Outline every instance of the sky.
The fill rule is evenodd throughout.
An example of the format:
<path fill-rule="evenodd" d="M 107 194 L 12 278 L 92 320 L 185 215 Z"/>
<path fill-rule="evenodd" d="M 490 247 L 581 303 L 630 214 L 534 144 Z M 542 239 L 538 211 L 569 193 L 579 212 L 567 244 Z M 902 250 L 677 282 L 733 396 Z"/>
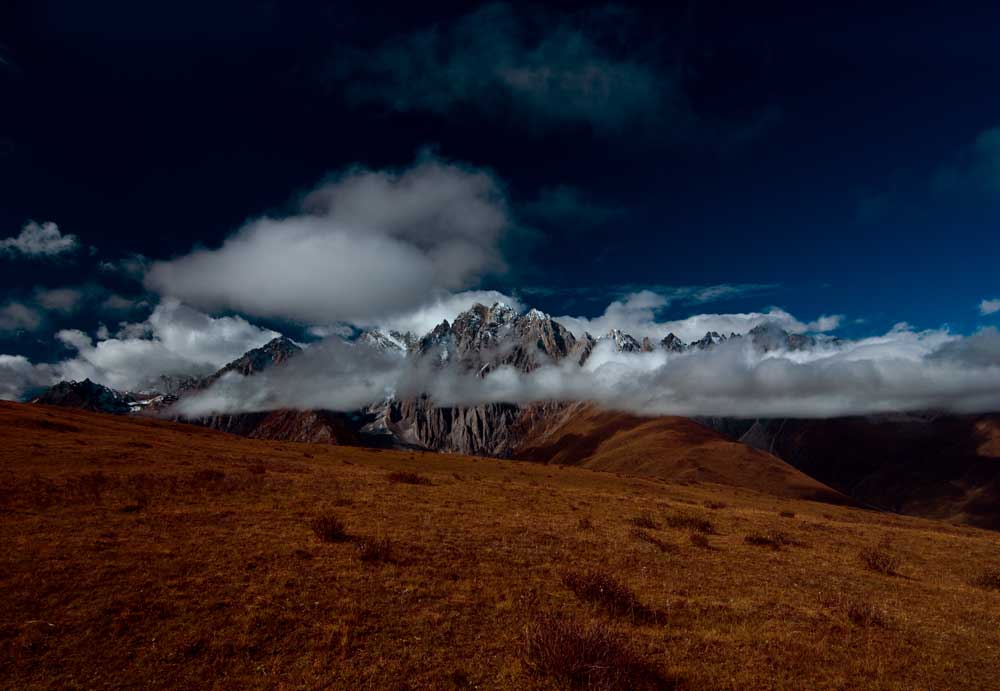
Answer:
<path fill-rule="evenodd" d="M 131 368 L 184 372 L 209 369 L 280 332 L 299 339 L 377 323 L 419 329 L 456 313 L 474 297 L 539 308 L 583 329 L 622 326 L 649 331 L 754 322 L 735 315 L 768 315 L 796 328 L 858 341 L 904 331 L 970 336 L 1000 325 L 1000 286 L 995 276 L 1000 215 L 1000 55 L 994 47 L 1000 8 L 939 3 L 907 8 L 846 2 L 826 9 L 800 3 L 546 4 L 243 2 L 81 2 L 35 0 L 0 9 L 0 356 L 13 368 L 70 362 L 59 374 L 87 375 L 94 362 L 127 352 Z M 103 367 L 108 383 L 135 383 Z"/>

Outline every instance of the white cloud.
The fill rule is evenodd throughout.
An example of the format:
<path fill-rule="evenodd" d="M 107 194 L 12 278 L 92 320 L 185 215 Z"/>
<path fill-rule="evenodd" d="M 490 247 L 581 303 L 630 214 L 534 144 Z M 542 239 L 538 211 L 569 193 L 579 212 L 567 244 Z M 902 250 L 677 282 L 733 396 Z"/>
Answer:
<path fill-rule="evenodd" d="M 38 310 L 23 303 L 15 301 L 8 301 L 0 306 L 0 332 L 33 331 L 39 328 L 43 322 L 43 316 Z"/>
<path fill-rule="evenodd" d="M 233 377 L 186 403 L 189 414 L 292 407 L 349 410 L 392 394 L 402 398 L 426 392 L 439 405 L 471 405 L 489 402 L 592 401 L 606 407 L 647 415 L 766 417 L 820 417 L 915 410 L 974 412 L 1000 410 L 1000 333 L 992 329 L 965 339 L 942 330 L 920 332 L 900 327 L 880 337 L 839 343 L 829 342 L 810 350 L 760 352 L 746 339 L 730 341 L 710 349 L 685 352 L 617 353 L 609 343 L 600 344 L 583 367 L 567 361 L 542 367 L 528 374 L 502 367 L 483 377 L 452 365 L 387 358 L 362 347 L 331 341 L 263 376 Z M 698 315 L 702 321 L 710 321 L 718 315 Z"/>
<path fill-rule="evenodd" d="M 96 344 L 87 333 L 77 330 L 62 330 L 55 336 L 76 353 L 74 357 L 53 366 L 59 379 L 78 380 L 86 378 L 117 389 L 132 390 L 149 386 L 160 375 L 188 375 L 209 373 L 253 348 L 258 347 L 280 334 L 254 326 L 241 317 L 212 317 L 171 300 L 166 300 L 159 304 L 145 322 L 124 324 L 113 339 L 105 332 L 100 334 Z"/>
<path fill-rule="evenodd" d="M 46 222 L 41 224 L 31 221 L 24 226 L 18 236 L 0 240 L 0 252 L 18 253 L 29 256 L 54 256 L 75 250 L 78 246 L 78 241 L 75 235 L 69 234 L 63 235 L 54 222 Z"/>
<path fill-rule="evenodd" d="M 645 336 L 659 341 L 670 333 L 687 342 L 702 338 L 707 332 L 714 331 L 727 336 L 731 333 L 745 333 L 756 326 L 767 323 L 775 323 L 790 332 L 827 331 L 837 328 L 842 318 L 838 315 L 821 317 L 813 322 L 803 323 L 784 310 L 774 307 L 765 312 L 722 314 L 699 314 L 681 320 L 657 321 L 658 311 L 671 304 L 676 297 L 649 290 L 644 290 L 627 295 L 610 304 L 602 315 L 594 318 L 564 316 L 555 318 L 580 338 L 585 332 L 598 337 L 613 329 L 619 329 L 641 340 Z M 711 295 L 720 295 L 723 291 L 712 291 L 713 287 L 685 290 L 686 295 L 701 296 L 697 301 L 706 302 L 712 299 Z"/>
<path fill-rule="evenodd" d="M 54 383 L 50 365 L 33 365 L 25 356 L 0 354 L 0 400 L 18 400 L 28 391 L 37 387 L 44 387 Z"/>
<path fill-rule="evenodd" d="M 148 288 L 206 309 L 233 309 L 249 315 L 282 318 L 317 324 L 371 320 L 418 308 L 437 294 L 473 286 L 483 275 L 505 268 L 497 243 L 509 222 L 503 191 L 493 176 L 483 171 L 441 161 L 425 154 L 408 171 L 388 172 L 355 169 L 336 177 L 308 196 L 301 214 L 283 218 L 263 218 L 248 223 L 216 250 L 198 250 L 176 260 L 154 263 L 145 277 Z"/>
<path fill-rule="evenodd" d="M 1000 299 L 985 299 L 980 302 L 979 308 L 981 315 L 991 315 L 999 311 L 1000 311 Z"/>
<path fill-rule="evenodd" d="M 443 321 L 453 321 L 457 315 L 478 303 L 488 305 L 498 302 L 506 303 L 518 312 L 524 311 L 524 305 L 515 298 L 496 291 L 480 291 L 476 290 L 442 295 L 428 303 L 422 305 L 411 311 L 394 315 L 373 321 L 364 320 L 357 322 L 359 326 L 375 326 L 404 333 L 409 332 L 419 337 L 426 334 Z"/>

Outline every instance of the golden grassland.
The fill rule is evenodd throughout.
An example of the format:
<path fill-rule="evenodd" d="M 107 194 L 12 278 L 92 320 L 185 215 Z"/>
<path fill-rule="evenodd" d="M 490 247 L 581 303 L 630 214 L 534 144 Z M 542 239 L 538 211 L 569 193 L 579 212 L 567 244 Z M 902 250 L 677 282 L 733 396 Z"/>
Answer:
<path fill-rule="evenodd" d="M 774 496 L 708 483 L 681 484 L 556 466 L 458 456 L 247 440 L 190 426 L 13 404 L 0 405 L 0 688 L 500 688 L 828 688 L 899 689 L 997 688 L 1000 659 L 1000 535 L 977 529 Z"/>

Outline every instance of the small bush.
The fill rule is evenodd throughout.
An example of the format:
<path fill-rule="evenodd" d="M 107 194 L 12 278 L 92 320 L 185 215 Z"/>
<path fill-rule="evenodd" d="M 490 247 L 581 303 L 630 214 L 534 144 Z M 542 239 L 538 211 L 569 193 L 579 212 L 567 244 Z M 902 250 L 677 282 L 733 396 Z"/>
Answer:
<path fill-rule="evenodd" d="M 713 510 L 717 510 L 722 509 L 727 507 L 727 504 L 722 502 L 712 501 L 705 501 L 704 504 L 705 507 Z"/>
<path fill-rule="evenodd" d="M 891 625 L 892 619 L 887 608 L 882 605 L 860 597 L 845 595 L 838 593 L 826 599 L 825 605 L 835 611 L 840 613 L 855 625 L 861 627 L 878 627 L 885 628 Z"/>
<path fill-rule="evenodd" d="M 348 539 L 344 523 L 338 518 L 331 514 L 324 514 L 314 518 L 310 524 L 310 526 L 317 537 L 324 542 L 342 542 Z"/>
<path fill-rule="evenodd" d="M 784 546 L 799 544 L 795 540 L 783 532 L 775 530 L 771 530 L 763 533 L 759 532 L 751 533 L 744 538 L 746 543 L 751 545 L 758 546 L 769 547 L 776 550 Z"/>
<path fill-rule="evenodd" d="M 972 582 L 975 586 L 986 589 L 1000 590 L 1000 568 L 994 567 L 986 567 L 979 575 L 974 578 Z"/>
<path fill-rule="evenodd" d="M 690 540 L 692 544 L 696 547 L 704 549 L 709 549 L 710 545 L 707 536 L 702 533 L 695 532 L 690 534 Z"/>
<path fill-rule="evenodd" d="M 656 547 L 662 552 L 672 552 L 677 551 L 677 547 L 654 536 L 641 529 L 635 528 L 630 533 L 633 538 L 652 545 Z"/>
<path fill-rule="evenodd" d="M 150 497 L 147 495 L 138 495 L 133 502 L 125 505 L 121 508 L 121 513 L 136 513 L 144 510 L 148 508 L 150 503 Z"/>
<path fill-rule="evenodd" d="M 390 483 L 396 483 L 416 485 L 432 485 L 431 480 L 417 473 L 405 471 L 397 471 L 388 474 L 387 478 Z"/>
<path fill-rule="evenodd" d="M 900 564 L 899 558 L 887 551 L 885 545 L 873 547 L 869 547 L 862 550 L 859 556 L 864 565 L 869 569 L 876 572 L 892 576 L 897 575 Z"/>
<path fill-rule="evenodd" d="M 666 523 L 669 527 L 677 529 L 691 530 L 706 534 L 715 534 L 715 528 L 713 522 L 707 519 L 683 514 L 674 514 L 666 518 Z"/>
<path fill-rule="evenodd" d="M 357 540 L 356 545 L 358 552 L 359 560 L 369 563 L 388 563 L 394 561 L 392 557 L 392 544 L 388 538 L 382 537 L 380 538 L 361 538 Z"/>
<path fill-rule="evenodd" d="M 609 575 L 595 571 L 566 574 L 562 580 L 564 585 L 572 591 L 579 599 L 599 606 L 609 614 L 618 617 L 626 617 L 638 622 L 656 622 L 662 620 L 662 615 L 640 602 L 635 594 L 625 585 L 619 582 Z"/>
<path fill-rule="evenodd" d="M 628 519 L 628 522 L 636 528 L 640 528 L 656 530 L 661 526 L 648 514 L 644 514 L 642 515 Z"/>
<path fill-rule="evenodd" d="M 793 518 L 796 516 L 795 512 L 787 510 L 784 510 L 779 512 L 779 516 L 785 518 Z"/>
<path fill-rule="evenodd" d="M 578 520 L 577 529 L 582 531 L 587 530 L 593 529 L 593 524 L 589 517 L 584 517 Z"/>
<path fill-rule="evenodd" d="M 562 685 L 577 689 L 590 689 L 651 691 L 668 687 L 668 683 L 656 668 L 642 658 L 625 640 L 606 625 L 600 624 L 591 626 L 569 619 L 548 614 L 526 628 L 524 656 L 528 668 L 536 674 L 551 677 Z"/>

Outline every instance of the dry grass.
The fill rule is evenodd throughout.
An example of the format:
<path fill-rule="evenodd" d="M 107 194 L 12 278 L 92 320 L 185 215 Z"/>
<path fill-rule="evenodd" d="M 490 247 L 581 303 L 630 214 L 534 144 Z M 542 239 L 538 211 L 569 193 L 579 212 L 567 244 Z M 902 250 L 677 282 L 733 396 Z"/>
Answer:
<path fill-rule="evenodd" d="M 415 485 L 430 485 L 434 483 L 428 478 L 415 472 L 401 471 L 396 471 L 388 474 L 387 478 L 390 483 L 397 483 Z"/>
<path fill-rule="evenodd" d="M 768 495 L 712 484 L 687 485 L 583 470 L 459 456 L 248 440 L 189 426 L 0 403 L 0 689 L 269 689 L 484 688 L 501 690 L 674 685 L 684 689 L 993 689 L 1000 660 L 1000 598 L 997 591 L 971 583 L 996 565 L 1000 535 L 984 530 Z M 666 620 L 650 624 L 611 614 L 600 602 L 581 599 L 561 582 L 566 572 L 605 574 Z M 887 578 L 868 569 L 857 554 L 888 537 L 907 577 Z M 746 535 L 774 530 L 784 509 L 797 513 L 780 527 L 809 548 L 762 549 L 743 541 Z M 324 543 L 311 530 L 312 519 L 329 514 L 343 522 L 349 540 Z M 666 523 L 672 512 L 712 518 L 713 534 Z M 434 484 L 415 486 L 385 481 L 394 472 L 417 473 Z M 634 528 L 626 518 L 650 515 L 672 532 Z M 711 550 L 690 541 L 692 533 L 711 540 Z M 133 513 L 121 510 L 143 497 L 149 502 Z M 843 594 L 837 606 L 824 604 L 827 593 Z M 389 545 L 363 548 L 369 535 Z M 709 510 L 705 502 L 726 503 L 726 510 Z"/>
<path fill-rule="evenodd" d="M 798 541 L 782 531 L 772 529 L 764 531 L 749 533 L 744 539 L 747 544 L 764 547 L 769 547 L 776 550 L 786 546 L 799 545 Z"/>
<path fill-rule="evenodd" d="M 1000 568 L 996 567 L 986 567 L 973 579 L 972 583 L 977 587 L 985 589 L 1000 590 Z"/>
<path fill-rule="evenodd" d="M 635 622 L 646 623 L 656 623 L 664 621 L 664 615 L 640 602 L 634 592 L 609 574 L 595 570 L 586 572 L 565 574 L 562 579 L 563 584 L 580 599 L 586 602 L 598 605 L 604 612 L 615 617 L 625 617 Z"/>
<path fill-rule="evenodd" d="M 660 527 L 658 523 L 648 514 L 644 514 L 644 515 L 633 517 L 627 520 L 631 525 L 637 528 L 643 529 L 658 530 Z"/>
<path fill-rule="evenodd" d="M 315 535 L 323 542 L 342 542 L 349 539 L 344 523 L 337 517 L 331 514 L 326 514 L 315 517 L 310 523 L 310 526 Z"/>
<path fill-rule="evenodd" d="M 573 689 L 653 691 L 672 687 L 656 667 L 641 657 L 625 638 L 603 623 L 590 625 L 564 617 L 549 615 L 541 617 L 526 628 L 524 654 L 529 669 L 538 675 L 547 677 Z"/>
<path fill-rule="evenodd" d="M 883 543 L 877 546 L 870 546 L 865 548 L 859 553 L 859 557 L 862 563 L 870 570 L 882 574 L 892 576 L 898 575 L 901 561 L 897 556 L 890 552 L 888 546 Z"/>
<path fill-rule="evenodd" d="M 665 519 L 665 523 L 672 528 L 684 530 L 691 530 L 709 535 L 716 532 L 713 522 L 705 518 L 683 514 L 675 514 L 669 516 Z"/>
<path fill-rule="evenodd" d="M 693 546 L 703 549 L 710 549 L 710 543 L 708 538 L 705 534 L 696 532 L 690 534 L 689 539 Z"/>
<path fill-rule="evenodd" d="M 385 537 L 366 537 L 364 538 L 358 538 L 355 542 L 358 553 L 359 559 L 364 562 L 373 563 L 393 563 L 396 561 L 393 556 L 394 551 L 391 541 Z"/>

